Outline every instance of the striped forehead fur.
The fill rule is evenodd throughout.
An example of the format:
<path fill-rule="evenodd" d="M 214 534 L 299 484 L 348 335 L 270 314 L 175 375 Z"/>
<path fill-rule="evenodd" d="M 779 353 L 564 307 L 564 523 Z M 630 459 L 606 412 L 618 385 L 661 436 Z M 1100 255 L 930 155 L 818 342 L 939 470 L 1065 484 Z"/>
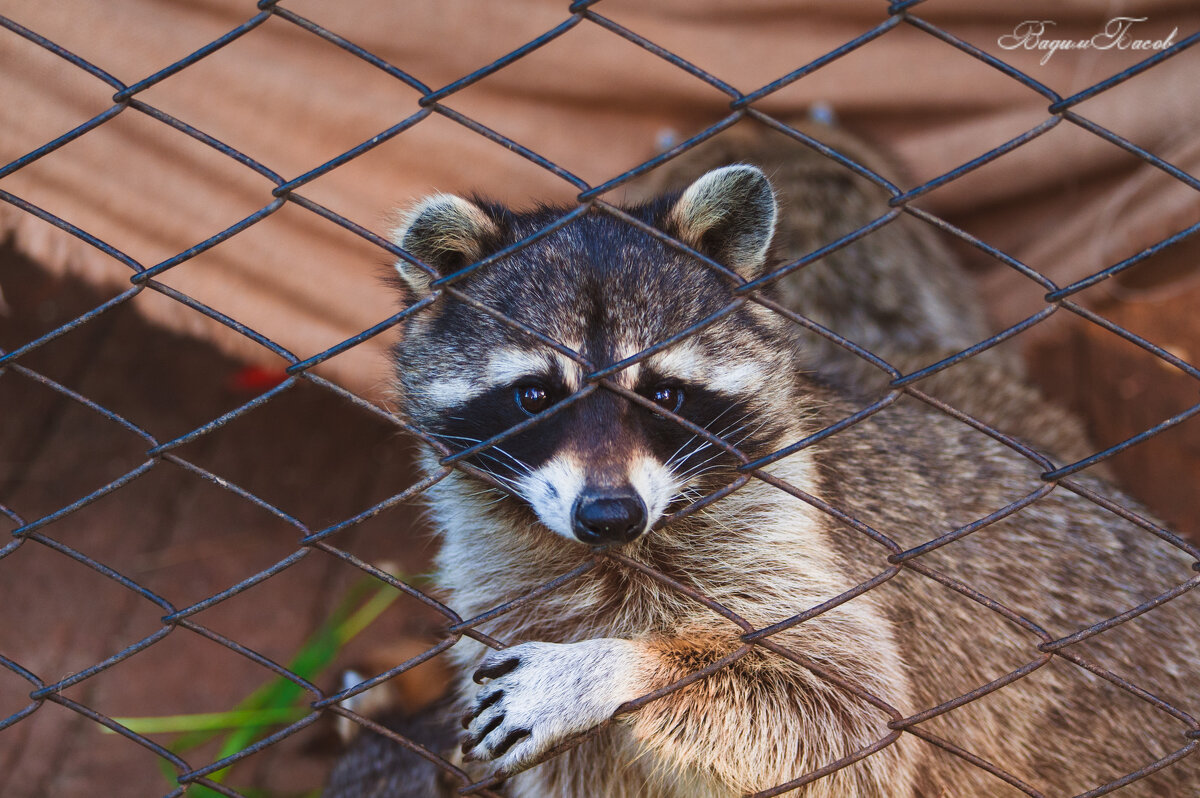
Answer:
<path fill-rule="evenodd" d="M 483 376 L 489 386 L 502 386 L 517 383 L 524 379 L 542 379 L 555 372 L 562 380 L 569 391 L 577 391 L 582 382 L 582 370 L 579 364 L 557 351 L 545 349 L 539 351 L 507 345 L 489 355 Z"/>
<path fill-rule="evenodd" d="M 695 341 L 685 341 L 651 356 L 647 362 L 648 366 L 667 378 L 687 382 L 700 383 L 711 389 L 735 396 L 757 391 L 764 387 L 771 372 L 771 363 L 763 363 L 752 357 L 737 357 L 734 351 L 727 351 L 722 359 L 708 353 L 705 348 Z"/>

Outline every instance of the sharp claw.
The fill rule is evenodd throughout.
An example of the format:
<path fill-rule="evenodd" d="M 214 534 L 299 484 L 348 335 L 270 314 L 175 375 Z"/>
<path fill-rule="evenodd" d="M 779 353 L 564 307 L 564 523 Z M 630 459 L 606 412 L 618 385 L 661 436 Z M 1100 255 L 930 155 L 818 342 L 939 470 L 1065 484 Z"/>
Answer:
<path fill-rule="evenodd" d="M 504 675 L 516 668 L 519 663 L 518 657 L 513 657 L 489 666 L 485 666 L 477 669 L 472 678 L 478 684 L 482 684 L 482 680 L 488 678 L 496 678 Z"/>
<path fill-rule="evenodd" d="M 525 729 L 515 729 L 508 734 L 493 750 L 493 757 L 499 757 L 508 751 L 517 742 L 526 737 L 530 736 L 531 732 Z"/>

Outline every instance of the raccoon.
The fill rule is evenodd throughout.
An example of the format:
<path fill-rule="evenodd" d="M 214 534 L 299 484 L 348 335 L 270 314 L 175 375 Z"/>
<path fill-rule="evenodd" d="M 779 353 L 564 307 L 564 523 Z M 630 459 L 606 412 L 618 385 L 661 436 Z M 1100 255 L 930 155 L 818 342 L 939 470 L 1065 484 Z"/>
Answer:
<path fill-rule="evenodd" d="M 966 413 L 953 415 L 905 393 L 867 419 L 821 434 L 886 394 L 889 376 L 804 331 L 782 309 L 797 308 L 911 371 L 985 338 L 982 315 L 951 255 L 917 227 L 893 225 L 826 260 L 742 294 L 736 288 L 880 215 L 887 197 L 814 161 L 782 175 L 790 200 L 781 211 L 758 144 L 736 144 L 731 166 L 719 147 L 690 159 L 685 184 L 614 214 L 595 209 L 468 273 L 446 294 L 407 320 L 395 352 L 398 402 L 412 422 L 463 458 L 426 493 L 442 541 L 435 572 L 448 606 L 469 619 L 574 570 L 574 577 L 479 626 L 501 649 L 464 637 L 453 649 L 464 728 L 460 760 L 477 778 L 496 770 L 511 797 L 717 798 L 784 791 L 804 798 L 1074 795 L 1158 763 L 1121 794 L 1182 797 L 1200 791 L 1195 713 L 1200 670 L 1197 551 L 1141 517 L 1137 503 L 1091 475 L 1057 486 L 1040 479 L 1048 464 L 1088 450 L 1077 423 L 1041 403 L 1006 356 L 986 352 L 916 384 Z M 520 213 L 487 201 L 440 194 L 409 211 L 393 239 L 433 271 L 401 260 L 397 271 L 414 298 L 442 289 L 432 284 L 556 223 L 568 210 L 547 206 Z M 1155 608 L 1098 634 L 1063 638 L 1149 602 Z M 426 474 L 442 474 L 441 455 L 428 448 L 421 456 Z M 974 415 L 1027 443 L 979 431 Z M 1135 509 L 1112 512 L 1085 495 Z"/>

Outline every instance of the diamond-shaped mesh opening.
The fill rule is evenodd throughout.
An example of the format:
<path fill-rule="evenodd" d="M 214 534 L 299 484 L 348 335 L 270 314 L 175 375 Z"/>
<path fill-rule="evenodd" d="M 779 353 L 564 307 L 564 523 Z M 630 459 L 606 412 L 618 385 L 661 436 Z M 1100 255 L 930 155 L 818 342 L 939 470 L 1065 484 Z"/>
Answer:
<path fill-rule="evenodd" d="M 288 160 L 288 152 L 276 145 L 280 137 L 290 134 L 286 125 L 272 126 L 283 108 L 300 118 L 335 113 L 344 120 L 336 140 L 321 141 L 320 160 L 328 160 L 369 139 L 417 110 L 417 92 L 379 69 L 331 43 L 281 19 L 271 19 L 250 33 L 228 44 L 219 59 L 205 59 L 138 95 L 143 102 L 177 117 L 292 179 L 311 168 L 314 163 Z M 269 82 L 265 85 L 253 79 L 256 64 L 271 63 L 274 69 L 285 70 L 310 87 L 304 95 L 280 95 Z M 220 90 L 238 92 L 232 104 L 205 101 L 224 80 L 222 70 L 235 62 L 249 79 Z M 243 108 L 275 109 L 271 112 L 252 115 L 230 111 Z M 364 96 L 372 97 L 369 103 L 361 102 Z"/>
<path fill-rule="evenodd" d="M 2 32 L 27 71 L 55 76 L 59 91 L 112 116 L 61 116 L 19 136 L 0 173 L 4 216 L 21 215 L 17 241 L 29 247 L 29 217 L 110 254 L 118 295 L 69 288 L 60 303 L 20 264 L 0 280 L 4 354 L 35 341 L 0 367 L 0 394 L 10 396 L 0 510 L 11 541 L 0 548 L 4 606 L 16 607 L 0 641 L 0 731 L 39 756 L 0 777 L 19 794 L 163 793 L 248 794 L 310 787 L 323 723 L 381 731 L 377 761 L 422 752 L 460 794 L 493 795 L 503 779 L 422 744 L 420 728 L 381 729 L 364 697 L 390 691 L 403 712 L 418 712 L 487 652 L 532 640 L 571 638 L 660 636 L 675 664 L 611 714 L 696 733 L 696 757 L 722 750 L 699 696 L 771 669 L 824 726 L 775 729 L 768 696 L 730 737 L 797 750 L 794 761 L 737 776 L 738 791 L 765 797 L 819 784 L 846 795 L 884 763 L 929 755 L 928 794 L 1104 794 L 1128 784 L 1146 796 L 1193 788 L 1199 730 L 1177 676 L 1196 612 L 1199 552 L 1103 479 L 1173 462 L 1157 448 L 1192 432 L 1198 379 L 1188 341 L 1111 297 L 1188 272 L 1196 183 L 1186 149 L 1142 135 L 1149 117 L 1190 113 L 1181 91 L 1164 90 L 1156 114 L 1124 118 L 1120 99 L 1153 83 L 1166 87 L 1195 57 L 1192 31 L 1151 61 L 1132 51 L 1068 74 L 1061 63 L 1037 73 L 1036 53 L 1004 50 L 991 27 L 930 2 L 841 12 L 819 37 L 802 37 L 808 14 L 784 12 L 770 29 L 743 36 L 740 15 L 685 36 L 686 9 L 660 16 L 622 1 L 534 7 L 517 22 L 484 2 L 421 18 L 389 8 L 365 31 L 356 9 L 265 0 L 252 9 L 120 8 L 93 18 L 85 41 L 57 5 L 34 10 Z M 430 580 L 431 531 L 450 517 L 420 518 L 423 493 L 451 496 L 481 536 L 513 525 L 509 448 L 602 399 L 683 435 L 684 464 L 713 475 L 676 496 L 640 544 L 591 550 L 562 539 L 514 538 L 525 557 L 463 558 L 457 566 L 475 592 Z M 555 275 L 530 281 L 520 307 L 501 304 L 480 287 L 541 246 L 582 234 L 597 219 L 635 246 L 690 259 L 729 284 L 722 301 L 610 365 L 535 310 Z M 621 198 L 648 195 L 748 131 L 766 127 L 783 186 L 789 163 L 823 164 L 826 195 L 781 196 L 785 214 L 823 208 L 867 185 L 873 207 L 784 241 L 775 271 L 748 286 L 722 262 L 619 209 Z M 382 348 L 457 307 L 470 304 L 481 335 L 503 335 L 581 375 L 548 411 L 480 438 L 431 434 L 392 412 Z M 734 316 L 752 311 L 800 330 L 810 357 L 855 387 L 851 398 L 814 388 L 817 407 L 763 444 L 742 419 L 690 419 L 629 388 L 662 352 L 681 359 Z M 384 239 L 396 162 L 414 188 L 482 192 L 519 206 L 535 195 L 565 203 L 496 257 L 466 258 L 426 299 L 350 292 L 360 272 L 404 256 Z M 886 324 L 866 338 L 846 324 L 832 286 L 843 271 L 912 243 L 936 262 L 947 244 L 988 278 L 996 317 L 908 349 Z M 1072 260 L 1053 226 L 1017 229 L 990 205 L 1025 174 L 1061 148 L 1067 138 L 1075 162 L 1103 163 L 1084 183 L 1028 193 L 1048 212 L 1084 199 L 1074 224 L 1092 224 L 1097 192 L 1139 209 L 1143 190 L 1175 201 L 1170 219 Z M 288 711 L 247 736 L 210 737 L 178 756 L 110 716 L 227 712 L 263 683 L 289 685 Z M 1074 348 L 1041 358 L 1078 413 L 1122 419 L 1089 440 L 1074 417 L 1041 407 L 1015 356 L 1060 337 Z M 306 157 L 285 145 L 306 126 L 259 99 L 272 77 L 260 63 L 312 84 L 283 98 L 345 122 Z M 825 106 L 854 84 L 877 113 L 836 109 L 917 167 L 906 176 L 837 141 Z M 611 717 L 582 738 L 564 738 L 539 773 L 563 771 L 615 740 Z M 930 127 L 996 108 L 995 123 L 932 149 L 911 125 L 914 108 Z M 1190 517 L 1177 477 L 1129 484 L 1175 518 Z M 671 770 L 643 752 L 604 775 L 653 782 Z M 314 276 L 330 282 L 303 325 L 270 311 L 305 296 Z M 951 71 L 978 90 L 951 108 L 931 100 Z M 249 366 L 143 323 L 137 312 L 253 361 Z M 736 540 L 756 556 L 736 579 L 713 570 Z M 938 452 L 886 451 L 894 436 L 942 441 Z M 664 128 L 638 113 L 666 97 L 681 108 Z M 305 258 L 273 259 L 274 243 L 291 236 L 309 242 Z M 608 143 L 634 137 L 646 146 L 626 163 L 607 157 Z M 929 317 L 972 313 L 969 297 L 942 286 L 950 300 Z M 655 600 L 670 610 L 643 629 L 630 607 Z M 1160 182 L 1122 194 L 1116 179 L 1147 170 Z M 921 291 L 889 296 L 897 317 L 921 305 Z M 160 206 L 175 210 L 175 224 L 130 225 Z M 784 517 L 818 538 L 770 537 Z M 708 523 L 720 533 L 696 547 L 680 532 Z M 1089 737 L 1097 705 L 1123 720 Z M 110 107 L 82 85 L 97 77 L 117 93 Z M 834 650 L 827 641 L 857 635 L 874 643 Z M 622 84 L 605 75 L 631 63 L 636 77 Z M 912 660 L 902 665 L 892 637 L 907 639 Z M 244 64 L 242 80 L 222 86 L 229 65 Z M 1131 654 L 1157 646 L 1162 656 L 1147 664 Z M 241 109 L 204 101 L 244 95 Z"/>
<path fill-rule="evenodd" d="M 614 163 L 604 156 L 606 142 L 625 140 L 665 143 L 694 136 L 727 113 L 728 95 L 620 36 L 594 25 L 581 24 L 492 76 L 445 99 L 445 105 L 527 147 L 593 185 L 604 183 L 616 171 L 635 167 L 638 163 Z M 666 103 L 676 105 L 686 102 L 688 127 L 673 131 L 656 130 L 646 116 L 647 109 L 663 110 Z M 505 94 L 532 95 L 538 104 L 532 112 L 517 118 L 506 112 Z M 614 84 L 608 77 L 614 64 L 633 65 L 640 79 L 635 83 Z M 566 68 L 568 64 L 578 63 L 582 53 L 584 67 Z M 657 154 L 648 148 L 642 158 Z"/>

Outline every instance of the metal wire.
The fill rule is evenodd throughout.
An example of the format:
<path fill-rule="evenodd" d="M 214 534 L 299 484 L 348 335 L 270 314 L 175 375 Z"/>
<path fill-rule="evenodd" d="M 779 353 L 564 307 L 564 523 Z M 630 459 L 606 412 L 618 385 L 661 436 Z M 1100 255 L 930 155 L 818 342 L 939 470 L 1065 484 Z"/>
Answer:
<path fill-rule="evenodd" d="M 144 442 L 146 461 L 93 492 L 39 518 L 27 518 L 1 504 L 0 512 L 17 526 L 0 552 L 1 561 L 26 546 L 41 546 L 84 564 L 162 610 L 160 628 L 105 659 L 66 677 L 44 677 L 21 665 L 17 652 L 0 655 L 0 666 L 30 684 L 29 704 L 0 721 L 0 731 L 33 717 L 47 700 L 58 704 L 150 750 L 175 770 L 179 794 L 195 783 L 236 798 L 238 791 L 205 777 L 303 730 L 325 713 L 349 718 L 439 765 L 464 795 L 495 795 L 497 776 L 472 784 L 464 771 L 426 749 L 338 704 L 441 653 L 467 635 L 497 649 L 506 644 L 475 628 L 578 579 L 602 562 L 636 570 L 741 627 L 743 646 L 720 660 L 621 708 L 627 711 L 667 695 L 761 648 L 788 658 L 887 714 L 891 732 L 870 746 L 788 782 L 757 793 L 760 798 L 788 791 L 868 757 L 909 733 L 990 773 L 1029 796 L 1040 793 L 1001 768 L 917 725 L 1013 683 L 1057 658 L 1097 675 L 1180 722 L 1185 727 L 1172 754 L 1083 794 L 1099 796 L 1169 765 L 1200 748 L 1200 725 L 1191 715 L 1069 650 L 1069 646 L 1144 613 L 1199 585 L 1200 575 L 1133 609 L 1058 639 L 994 599 L 928 566 L 922 556 L 1022 509 L 1056 489 L 1067 489 L 1118 514 L 1200 561 L 1197 549 L 1155 523 L 1067 478 L 1200 412 L 1200 403 L 1135 436 L 1071 464 L 1055 464 L 1018 441 L 919 390 L 919 382 L 1047 320 L 1060 309 L 1120 336 L 1200 384 L 1200 371 L 1163 349 L 1070 301 L 1072 296 L 1199 232 L 1199 223 L 1071 285 L 1060 286 L 1025 263 L 911 204 L 917 198 L 1015 150 L 1064 121 L 1119 147 L 1199 192 L 1200 180 L 1074 111 L 1083 102 L 1200 43 L 1198 33 L 1066 99 L 1023 72 L 912 13 L 922 0 L 881 4 L 878 23 L 828 53 L 748 93 L 593 10 L 597 0 L 564 4 L 564 21 L 478 70 L 436 88 L 337 34 L 271 0 L 262 0 L 245 22 L 161 70 L 128 85 L 60 45 L 2 16 L 1 26 L 113 87 L 112 107 L 0 168 L 2 178 L 125 114 L 138 114 L 182 132 L 273 183 L 258 210 L 193 247 L 152 265 L 140 263 L 110 244 L 11 193 L 0 191 L 0 200 L 55 226 L 130 269 L 130 288 L 76 318 L 9 352 L 0 351 L 0 377 L 34 381 L 137 436 Z M 576 568 L 475 617 L 464 620 L 450 607 L 337 547 L 338 534 L 400 502 L 410 501 L 458 467 L 490 480 L 461 461 L 541 421 L 541 416 L 457 453 L 421 430 L 310 372 L 313 367 L 400 323 L 448 295 L 578 362 L 590 373 L 583 387 L 557 409 L 604 388 L 675 422 L 739 459 L 741 478 L 660 521 L 660 525 L 693 513 L 755 479 L 774 485 L 837 519 L 887 551 L 878 574 L 835 598 L 761 630 L 700 592 L 614 551 L 593 551 Z M 1045 98 L 1046 118 L 1023 134 L 905 192 L 864 165 L 762 111 L 756 103 L 901 25 L 941 41 Z M 892 212 L 749 284 L 731 271 L 600 199 L 604 193 L 678 156 L 744 119 L 758 120 L 876 184 L 889 194 Z M 596 186 L 447 105 L 457 93 L 581 25 L 628 41 L 727 95 L 729 115 L 671 149 Z M 909 375 L 815 322 L 772 302 L 757 291 L 888 224 L 903 212 L 960 239 L 1031 281 L 1044 293 L 1045 306 L 1025 320 L 926 368 Z M 504 251 L 441 277 L 390 243 L 299 193 L 310 182 L 436 114 L 515 152 L 577 190 L 577 208 Z M 457 287 L 463 278 L 588 213 L 607 213 L 690 255 L 731 281 L 734 302 L 667 340 L 603 370 L 541 333 L 474 300 Z M 253 31 L 272 17 L 329 42 L 421 94 L 416 112 L 369 139 L 289 180 L 217 138 L 144 102 L 141 94 Z M 889 376 L 891 391 L 866 408 L 775 453 L 753 460 L 729 442 L 617 385 L 608 377 L 706 327 L 747 301 L 757 302 L 854 353 Z M 260 222 L 288 204 L 307 210 L 430 272 L 434 294 L 312 357 L 302 359 L 255 330 L 154 278 Z M 877 529 L 761 470 L 766 466 L 872 416 L 907 395 L 982 432 L 1036 465 L 1046 483 L 992 513 L 907 551 Z M 22 358 L 149 289 L 237 333 L 286 361 L 288 379 L 244 404 L 169 441 L 159 441 L 135 422 L 21 364 Z M 353 402 L 442 454 L 442 469 L 361 513 L 316 531 L 253 493 L 179 456 L 175 450 L 293 389 L 301 380 Z M 1039 641 L 1024 664 L 984 686 L 909 716 L 775 642 L 772 637 L 879 586 L 906 570 L 936 581 L 1025 629 Z M 298 532 L 297 548 L 272 566 L 185 608 L 52 537 L 57 521 L 159 468 L 179 467 L 282 520 Z M 253 649 L 195 622 L 195 614 L 243 592 L 312 556 L 331 556 L 397 588 L 446 619 L 445 637 L 425 652 L 346 690 L 331 695 Z M 62 695 L 66 688 L 92 679 L 171 634 L 197 634 L 296 684 L 309 696 L 310 714 L 216 762 L 192 763 L 97 711 Z M 580 737 L 558 746 L 547 758 L 580 743 Z"/>

